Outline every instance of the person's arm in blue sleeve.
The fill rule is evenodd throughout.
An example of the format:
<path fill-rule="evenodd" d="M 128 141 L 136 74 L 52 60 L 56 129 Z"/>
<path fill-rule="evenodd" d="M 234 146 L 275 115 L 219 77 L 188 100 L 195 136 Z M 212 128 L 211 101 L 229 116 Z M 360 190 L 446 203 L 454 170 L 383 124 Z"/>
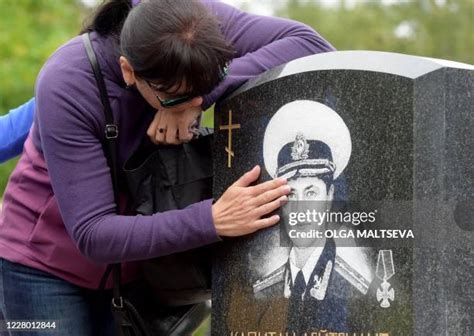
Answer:
<path fill-rule="evenodd" d="M 7 114 L 3 116 L 0 116 L 0 164 L 22 153 L 23 146 L 33 122 L 35 104 L 34 97 L 26 103 L 17 108 L 12 110 Z"/>

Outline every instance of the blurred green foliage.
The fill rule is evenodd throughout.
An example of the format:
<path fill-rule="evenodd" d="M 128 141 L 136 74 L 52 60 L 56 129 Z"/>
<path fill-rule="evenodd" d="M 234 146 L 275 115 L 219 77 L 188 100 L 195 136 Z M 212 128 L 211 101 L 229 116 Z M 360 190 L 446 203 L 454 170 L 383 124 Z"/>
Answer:
<path fill-rule="evenodd" d="M 33 87 L 36 76 L 42 65 L 49 55 L 63 43 L 79 32 L 85 13 L 85 8 L 76 0 L 2 0 L 2 9 L 0 13 L 0 79 L 0 107 L 3 112 L 24 102 L 33 95 Z"/>
<path fill-rule="evenodd" d="M 278 15 L 301 21 L 313 27 L 339 50 L 378 50 L 433 57 L 474 64 L 474 0 L 420 0 L 392 1 L 392 5 L 384 5 L 382 0 L 362 1 L 351 1 L 343 0 L 336 2 L 334 6 L 322 5 L 328 1 L 288 0 L 285 6 L 278 10 Z"/>
<path fill-rule="evenodd" d="M 35 79 L 42 65 L 51 53 L 63 43 L 79 32 L 86 10 L 79 1 L 71 0 L 2 0 L 0 14 L 0 115 L 8 112 L 9 109 L 19 106 L 33 96 Z M 3 193 L 8 177 L 16 162 L 14 160 L 0 165 L 0 195 Z"/>

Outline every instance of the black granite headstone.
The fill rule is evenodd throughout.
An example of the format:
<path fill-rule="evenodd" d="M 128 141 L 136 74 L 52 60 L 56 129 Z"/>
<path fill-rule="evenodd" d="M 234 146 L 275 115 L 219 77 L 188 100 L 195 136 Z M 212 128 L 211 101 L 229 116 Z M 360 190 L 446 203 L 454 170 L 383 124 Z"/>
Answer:
<path fill-rule="evenodd" d="M 215 121 L 216 141 L 214 152 L 214 195 L 216 199 L 240 176 L 258 163 L 262 168 L 260 182 L 279 176 L 288 178 L 294 190 L 287 207 L 297 200 L 301 209 L 319 207 L 317 201 L 301 206 L 303 200 L 324 200 L 331 213 L 351 214 L 352 218 L 329 236 L 323 230 L 322 244 L 301 248 L 286 230 L 290 215 L 283 211 L 280 225 L 237 239 L 227 239 L 216 249 L 213 264 L 213 299 L 212 336 L 323 335 L 469 335 L 473 334 L 474 226 L 473 214 L 474 140 L 474 66 L 454 62 L 382 52 L 349 51 L 321 54 L 299 59 L 272 70 L 245 85 L 221 104 Z M 356 212 L 375 217 L 362 225 L 354 222 Z M 356 237 L 337 237 L 346 226 Z M 326 190 L 321 199 L 317 195 L 319 190 Z"/>

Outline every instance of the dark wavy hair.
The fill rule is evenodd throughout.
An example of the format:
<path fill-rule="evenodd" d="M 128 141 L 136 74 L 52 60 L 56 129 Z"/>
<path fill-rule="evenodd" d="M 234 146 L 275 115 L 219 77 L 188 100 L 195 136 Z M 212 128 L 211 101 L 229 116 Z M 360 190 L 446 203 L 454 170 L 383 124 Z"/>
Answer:
<path fill-rule="evenodd" d="M 86 25 L 80 33 L 95 31 L 101 35 L 107 36 L 112 35 L 119 36 L 122 27 L 125 20 L 132 8 L 132 0 L 110 0 L 108 1 L 103 1 L 101 5 L 98 7 L 90 18 L 86 19 Z"/>
<path fill-rule="evenodd" d="M 111 0 L 101 5 L 90 23 L 83 31 L 96 31 L 102 35 L 116 35 L 119 41 L 121 54 L 127 58 L 133 68 L 135 75 L 139 78 L 150 81 L 162 91 L 168 91 L 175 86 L 177 91 L 184 80 L 188 95 L 195 96 L 207 94 L 222 80 L 226 66 L 234 54 L 233 49 L 230 44 L 226 42 L 220 28 L 219 20 L 198 0 L 146 0 L 132 9 L 131 0 Z"/>

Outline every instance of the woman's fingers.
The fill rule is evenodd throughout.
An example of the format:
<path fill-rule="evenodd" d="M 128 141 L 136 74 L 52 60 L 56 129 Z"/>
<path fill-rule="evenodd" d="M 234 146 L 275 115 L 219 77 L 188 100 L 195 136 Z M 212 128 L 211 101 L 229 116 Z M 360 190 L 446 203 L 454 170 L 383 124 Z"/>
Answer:
<path fill-rule="evenodd" d="M 196 121 L 201 118 L 202 110 L 200 106 L 193 106 L 189 108 L 182 112 L 181 118 L 178 123 L 179 132 L 178 133 L 179 141 L 182 143 L 192 140 L 194 134 L 191 129 L 193 127 L 195 130 L 200 124 Z M 202 98 L 195 98 L 202 102 Z"/>
<path fill-rule="evenodd" d="M 227 189 L 212 207 L 212 214 L 217 233 L 222 236 L 239 236 L 248 234 L 264 227 L 277 224 L 279 217 L 272 216 L 269 218 L 262 218 L 262 216 L 268 215 L 276 210 L 287 201 L 287 195 L 291 189 L 287 184 L 286 179 L 279 179 L 262 183 L 260 185 L 249 187 L 250 184 L 258 179 L 260 172 L 260 167 L 256 166 L 246 173 Z"/>
<path fill-rule="evenodd" d="M 190 132 L 189 126 L 184 123 L 185 122 L 178 124 L 178 135 L 177 133 L 178 141 L 181 143 L 190 142 L 188 141 L 192 140 L 194 134 Z"/>
<path fill-rule="evenodd" d="M 257 180 L 260 175 L 260 170 L 261 172 L 260 166 L 257 165 L 249 171 L 247 172 L 238 179 L 233 185 L 233 186 L 238 187 L 246 187 Z"/>
<path fill-rule="evenodd" d="M 276 224 L 280 221 L 280 216 L 278 215 L 273 215 L 273 216 L 265 218 L 260 219 L 256 221 L 255 221 L 254 225 L 255 231 L 272 226 Z"/>
<path fill-rule="evenodd" d="M 168 124 L 167 127 L 165 141 L 166 144 L 171 144 L 176 145 L 180 143 L 178 136 L 178 129 L 176 124 Z"/>
<path fill-rule="evenodd" d="M 256 193 L 255 188 L 251 192 L 254 197 L 253 201 L 256 206 L 259 206 L 272 201 L 282 196 L 290 194 L 291 187 L 286 184 L 280 184 L 284 182 L 279 181 L 274 183 L 269 184 L 264 188 L 257 189 L 260 194 Z"/>
<path fill-rule="evenodd" d="M 255 186 L 251 187 L 251 191 L 254 195 L 258 195 L 270 190 L 277 188 L 280 186 L 285 185 L 287 184 L 287 180 L 284 178 L 279 178 L 264 182 Z"/>
<path fill-rule="evenodd" d="M 153 143 L 157 144 L 159 140 L 157 137 L 157 132 L 158 126 L 160 122 L 161 115 L 160 115 L 159 111 L 157 111 L 150 125 L 147 130 L 147 135 Z"/>
<path fill-rule="evenodd" d="M 147 134 L 155 144 L 178 144 L 190 141 L 194 135 L 190 129 L 190 125 L 196 125 L 196 121 L 200 116 L 202 112 L 200 107 L 191 106 L 185 109 L 182 105 L 180 108 L 166 109 L 160 109 L 155 116 L 147 131 Z M 203 101 L 200 97 L 198 101 Z"/>
<path fill-rule="evenodd" d="M 271 201 L 262 204 L 257 208 L 253 211 L 255 211 L 255 216 L 259 218 L 272 212 L 276 210 L 286 203 L 287 203 L 288 199 L 286 195 L 283 195 Z"/>

